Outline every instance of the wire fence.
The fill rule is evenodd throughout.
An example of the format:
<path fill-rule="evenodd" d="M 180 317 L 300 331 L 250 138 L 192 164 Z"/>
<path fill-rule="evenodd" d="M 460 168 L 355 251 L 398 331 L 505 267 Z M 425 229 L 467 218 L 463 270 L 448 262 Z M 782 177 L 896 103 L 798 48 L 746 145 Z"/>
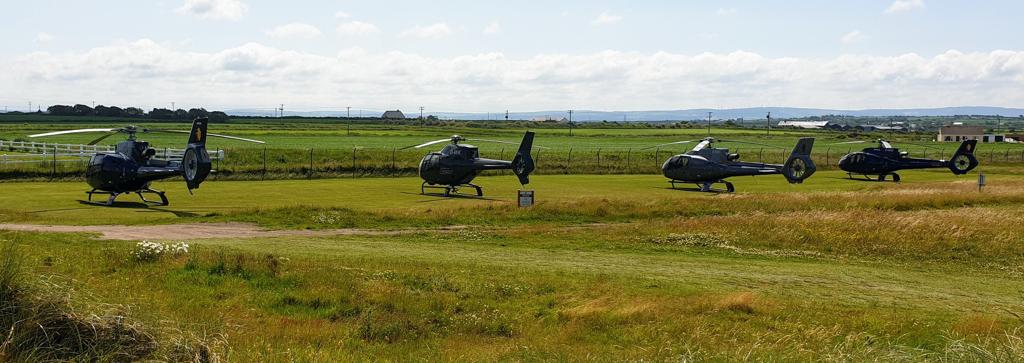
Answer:
<path fill-rule="evenodd" d="M 214 173 L 210 179 L 239 180 L 344 178 L 417 176 L 419 163 L 426 152 L 414 149 L 402 150 L 395 148 L 356 148 L 349 149 L 260 149 L 248 148 L 211 151 Z M 660 174 L 662 163 L 680 150 L 653 149 L 599 148 L 571 148 L 564 150 L 537 149 L 533 151 L 537 174 Z M 67 152 L 59 147 L 49 149 L 49 154 L 0 155 L 0 180 L 37 179 L 72 179 L 84 176 L 90 154 L 83 151 Z M 741 148 L 730 151 L 740 155 L 741 161 L 781 164 L 788 158 L 790 151 L 776 148 Z M 991 150 L 979 150 L 976 156 L 983 164 L 1024 163 L 1024 150 Z M 828 147 L 812 152 L 812 159 L 820 170 L 836 169 L 840 158 L 856 149 Z M 908 152 L 909 157 L 948 159 L 955 149 L 922 149 Z M 509 160 L 514 156 L 516 148 L 503 148 L 485 153 L 484 157 Z M 179 157 L 183 150 L 167 149 L 163 155 Z M 508 170 L 485 172 L 489 174 L 510 174 Z M 40 150 L 54 146 L 50 144 Z"/>

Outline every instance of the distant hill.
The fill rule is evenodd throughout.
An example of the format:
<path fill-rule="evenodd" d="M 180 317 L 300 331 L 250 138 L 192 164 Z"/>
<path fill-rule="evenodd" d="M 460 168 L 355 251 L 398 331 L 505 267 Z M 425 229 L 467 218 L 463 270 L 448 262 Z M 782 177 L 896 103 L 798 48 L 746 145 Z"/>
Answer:
<path fill-rule="evenodd" d="M 770 111 L 774 118 L 797 118 L 830 115 L 840 115 L 864 117 L 913 116 L 941 116 L 974 115 L 1017 117 L 1024 114 L 1024 108 L 1012 108 L 973 106 L 906 109 L 880 109 L 846 110 L 780 107 L 768 107 L 725 109 L 698 109 L 647 111 L 606 111 L 578 110 L 573 113 L 573 121 L 655 121 L 678 120 L 706 120 L 708 112 L 713 112 L 713 119 L 740 119 L 751 120 L 764 118 Z M 504 113 L 470 113 L 450 112 L 428 113 L 446 119 L 480 120 L 489 119 L 504 119 Z M 560 119 L 568 116 L 567 111 L 537 111 L 533 112 L 510 112 L 509 119 L 520 120 L 538 118 Z M 346 115 L 344 110 L 337 111 L 285 112 L 285 116 L 320 117 L 340 117 Z M 238 109 L 225 111 L 230 115 L 239 116 L 269 116 L 270 112 L 263 110 Z M 363 111 L 363 116 L 377 116 L 384 111 Z M 410 111 L 406 116 L 415 117 Z"/>

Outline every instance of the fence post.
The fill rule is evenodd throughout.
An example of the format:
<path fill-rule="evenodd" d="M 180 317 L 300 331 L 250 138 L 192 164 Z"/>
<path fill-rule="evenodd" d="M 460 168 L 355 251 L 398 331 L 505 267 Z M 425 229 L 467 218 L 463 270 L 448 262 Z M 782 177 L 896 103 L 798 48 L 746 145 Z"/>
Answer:
<path fill-rule="evenodd" d="M 537 155 L 535 165 L 539 165 L 540 164 L 542 149 L 538 149 L 537 151 Z"/>
<path fill-rule="evenodd" d="M 312 148 L 310 149 L 309 158 L 309 167 L 307 175 L 307 179 L 310 180 L 312 179 L 313 169 L 313 157 L 314 149 Z"/>
<path fill-rule="evenodd" d="M 764 163 L 763 158 L 763 148 L 759 149 L 759 163 Z"/>
<path fill-rule="evenodd" d="M 263 167 L 261 177 L 261 181 L 265 181 L 265 177 L 267 172 L 267 149 L 268 148 L 264 147 L 263 152 L 263 157 L 262 159 L 263 163 Z"/>
<path fill-rule="evenodd" d="M 826 167 L 830 166 L 830 160 L 829 156 L 830 150 L 830 146 L 826 151 L 826 164 L 825 162 Z"/>
<path fill-rule="evenodd" d="M 656 164 L 656 166 L 658 165 L 660 158 L 659 159 L 660 153 L 660 148 L 659 146 L 656 150 L 656 152 L 654 160 Z"/>
<path fill-rule="evenodd" d="M 214 176 L 214 180 L 219 179 L 219 173 L 220 175 L 222 171 L 221 168 L 221 158 L 217 158 L 217 163 L 216 168 L 217 172 Z M 217 153 L 218 157 L 220 155 L 221 151 L 218 147 Z"/>
<path fill-rule="evenodd" d="M 392 175 L 393 177 L 397 176 L 396 159 L 396 153 L 397 149 L 393 146 L 392 155 Z"/>
<path fill-rule="evenodd" d="M 55 179 L 56 175 L 56 168 L 57 160 L 56 162 L 57 150 L 57 145 L 54 145 L 54 152 L 52 156 L 51 180 Z"/>
<path fill-rule="evenodd" d="M 627 165 L 627 174 L 631 174 L 631 148 L 628 148 L 627 151 L 627 161 L 626 159 Z"/>
<path fill-rule="evenodd" d="M 502 147 L 499 156 L 499 160 L 504 160 L 504 147 Z M 505 171 L 504 170 L 500 170 L 499 173 L 500 175 L 504 175 L 505 173 Z"/>
<path fill-rule="evenodd" d="M 568 153 L 567 163 L 565 172 L 566 174 L 570 174 L 571 173 L 572 153 L 573 148 L 570 146 Z"/>
<path fill-rule="evenodd" d="M 597 161 L 597 166 L 599 170 L 601 166 L 601 160 L 600 155 L 601 149 L 600 147 L 597 151 L 596 157 Z"/>
<path fill-rule="evenodd" d="M 353 168 L 352 177 L 353 179 L 356 178 L 357 169 L 356 166 L 356 158 L 357 158 L 356 154 L 357 150 L 356 147 L 353 147 L 352 154 L 352 170 Z"/>

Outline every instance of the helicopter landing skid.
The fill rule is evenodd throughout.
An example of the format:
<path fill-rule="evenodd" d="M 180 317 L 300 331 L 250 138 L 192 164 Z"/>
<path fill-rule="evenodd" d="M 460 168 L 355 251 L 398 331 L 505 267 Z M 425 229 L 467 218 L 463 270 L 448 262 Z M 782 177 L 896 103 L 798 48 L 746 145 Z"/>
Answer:
<path fill-rule="evenodd" d="M 444 196 L 447 197 L 453 194 L 458 194 L 458 190 L 462 187 L 469 187 L 474 188 L 476 192 L 476 196 L 481 197 L 483 196 L 482 187 L 472 184 L 450 185 L 440 186 L 430 185 L 426 182 L 421 183 L 421 194 L 426 194 L 425 190 L 428 188 L 439 189 L 444 189 Z"/>
<path fill-rule="evenodd" d="M 862 180 L 870 181 L 885 182 L 887 175 L 891 175 L 891 181 L 895 183 L 900 183 L 901 179 L 900 175 L 896 173 L 889 173 L 885 174 L 881 174 L 876 177 L 870 175 L 864 174 Z M 848 173 L 849 179 L 860 179 L 854 177 L 852 173 Z"/>
<path fill-rule="evenodd" d="M 712 182 L 696 183 L 699 191 L 704 192 L 714 192 L 719 193 L 723 192 L 730 193 L 734 193 L 735 191 L 734 185 L 730 182 L 722 180 Z M 719 189 L 714 189 L 713 186 L 715 184 L 724 184 L 726 188 L 725 190 Z M 672 189 L 676 189 L 676 183 L 686 183 L 673 180 L 669 180 L 672 186 Z"/>
<path fill-rule="evenodd" d="M 145 204 L 157 206 L 165 206 L 169 205 L 169 202 L 165 195 L 165 192 L 147 188 L 142 190 L 136 191 L 134 193 L 138 194 L 140 198 Z M 106 206 L 112 206 L 117 197 L 124 193 L 104 191 L 98 191 L 95 189 L 86 192 L 88 196 L 88 203 Z M 107 202 L 94 202 L 92 199 L 94 194 L 108 195 Z M 161 198 L 159 202 L 152 201 L 145 199 L 145 194 L 154 194 Z M 128 195 L 133 192 L 127 192 Z"/>

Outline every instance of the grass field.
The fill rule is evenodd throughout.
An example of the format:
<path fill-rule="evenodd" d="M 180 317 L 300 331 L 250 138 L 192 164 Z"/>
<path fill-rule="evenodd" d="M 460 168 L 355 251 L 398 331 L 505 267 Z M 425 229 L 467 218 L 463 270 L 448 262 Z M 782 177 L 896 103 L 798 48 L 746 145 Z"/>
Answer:
<path fill-rule="evenodd" d="M 656 175 L 539 175 L 532 179 L 539 203 L 528 210 L 515 208 L 513 197 L 520 186 L 509 175 L 481 177 L 488 199 L 421 196 L 417 178 L 378 178 L 207 182 L 190 197 L 180 181 L 155 186 L 169 191 L 171 207 L 143 207 L 128 196 L 116 209 L 82 205 L 84 183 L 15 182 L 0 184 L 0 222 L 75 225 L 132 225 L 243 222 L 270 229 L 323 231 L 357 228 L 348 234 L 242 238 L 228 236 L 191 240 L 189 253 L 141 261 L 132 257 L 135 241 L 98 240 L 87 234 L 0 231 L 0 241 L 18 246 L 26 281 L 43 281 L 82 313 L 123 315 L 152 331 L 158 346 L 144 358 L 180 357 L 180 341 L 196 341 L 227 361 L 447 360 L 452 361 L 563 360 L 642 361 L 1021 361 L 1024 356 L 1024 225 L 1024 179 L 1020 166 L 983 166 L 989 186 L 978 192 L 975 172 L 960 178 L 941 171 L 905 172 L 902 184 L 849 181 L 837 171 L 821 171 L 802 185 L 790 185 L 780 177 L 735 178 L 737 194 L 703 194 L 667 188 L 668 183 Z M 0 342 L 0 357 L 32 361 L 19 350 Z"/>
<path fill-rule="evenodd" d="M 472 138 L 492 139 L 518 143 L 527 127 L 513 124 L 496 123 L 494 127 L 485 128 L 473 123 L 455 123 L 445 126 L 427 126 L 356 123 L 351 128 L 343 123 L 312 122 L 304 120 L 211 124 L 211 131 L 267 141 L 265 145 L 218 139 L 210 139 L 209 150 L 225 150 L 226 160 L 215 165 L 220 179 L 244 180 L 395 176 L 415 176 L 419 161 L 426 152 L 439 150 L 441 145 L 422 149 L 399 149 L 457 134 Z M 538 124 L 535 156 L 538 174 L 658 174 L 662 163 L 669 155 L 689 150 L 694 144 L 655 147 L 660 144 L 707 137 L 707 130 L 702 128 L 606 127 L 594 123 L 578 129 L 569 137 L 567 129 Z M 711 134 L 723 139 L 756 143 L 723 143 L 718 145 L 739 153 L 744 160 L 782 164 L 799 137 L 816 137 L 816 143 L 812 155 L 820 169 L 833 169 L 842 155 L 873 145 L 876 138 L 890 138 L 913 157 L 948 158 L 957 147 L 957 143 L 934 143 L 932 134 L 858 134 L 822 131 L 776 130 L 766 137 L 764 130 L 732 128 L 715 128 Z M 0 180 L 75 179 L 85 172 L 85 159 L 75 162 L 60 162 L 55 166 L 45 157 L 36 162 L 13 164 L 0 163 Z M 66 129 L 118 126 L 106 123 L 0 123 L 0 139 L 24 141 L 29 134 Z M 981 144 L 975 154 L 986 164 L 1024 164 L 1024 148 L 1017 144 Z M 481 142 L 473 143 L 480 147 L 482 157 L 509 159 L 515 151 L 516 145 Z M 179 135 L 146 134 L 139 136 L 158 148 L 182 148 L 185 142 Z M 80 144 L 89 142 L 97 136 L 92 134 L 78 134 L 41 139 L 32 141 Z M 188 129 L 185 123 L 150 123 L 139 126 L 165 129 Z M 852 140 L 867 141 L 863 144 L 839 144 Z M 104 141 L 114 144 L 120 137 L 113 137 Z"/>

